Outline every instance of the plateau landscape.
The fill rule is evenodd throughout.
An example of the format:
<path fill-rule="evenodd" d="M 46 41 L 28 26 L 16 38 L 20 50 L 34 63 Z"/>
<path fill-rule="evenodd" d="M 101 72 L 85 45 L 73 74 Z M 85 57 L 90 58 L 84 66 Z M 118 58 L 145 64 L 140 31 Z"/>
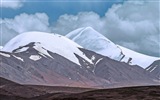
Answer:
<path fill-rule="evenodd" d="M 74 1 L 65 0 L 59 1 L 51 0 L 47 1 L 13 0 L 10 1 L 6 0 L 1 0 L 1 15 L 0 56 L 0 100 L 160 100 L 160 48 L 159 41 L 160 43 L 159 22 L 158 7 L 160 3 L 158 0 L 153 1 L 147 0 L 141 0 L 135 1 L 131 0 L 117 1 L 119 0 L 112 1 L 102 0 L 98 1 L 94 0 L 92 1 L 88 0 L 80 1 L 82 0 Z M 42 4 L 45 7 L 41 8 Z M 105 13 L 105 16 L 100 14 Z M 74 8 L 72 12 L 71 8 Z M 8 13 L 12 11 L 14 13 Z"/>

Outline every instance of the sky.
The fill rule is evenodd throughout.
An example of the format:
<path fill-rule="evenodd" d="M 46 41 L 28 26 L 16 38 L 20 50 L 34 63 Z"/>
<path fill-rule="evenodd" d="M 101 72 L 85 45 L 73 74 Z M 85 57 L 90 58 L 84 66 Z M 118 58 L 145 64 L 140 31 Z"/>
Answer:
<path fill-rule="evenodd" d="M 78 28 L 84 27 L 88 27 L 88 26 L 92 27 L 100 33 L 115 43 L 136 51 L 147 55 L 156 56 L 160 57 L 160 26 L 159 22 L 160 12 L 160 0 L 1 0 L 1 11 L 0 15 L 1 15 L 0 21 L 1 27 L 1 36 L 0 34 L 1 44 L 3 46 L 11 39 L 17 35 L 29 31 L 41 31 L 46 32 L 57 33 L 63 35 L 65 35 L 70 32 Z"/>

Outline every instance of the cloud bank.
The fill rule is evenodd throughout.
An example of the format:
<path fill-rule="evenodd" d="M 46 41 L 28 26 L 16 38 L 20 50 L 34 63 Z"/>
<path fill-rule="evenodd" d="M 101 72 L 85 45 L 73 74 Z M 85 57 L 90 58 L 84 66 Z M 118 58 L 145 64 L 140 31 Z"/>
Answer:
<path fill-rule="evenodd" d="M 0 8 L 1 7 L 5 8 L 9 8 L 16 9 L 22 7 L 24 0 L 1 0 Z"/>
<path fill-rule="evenodd" d="M 76 15 L 67 15 L 67 14 L 60 16 L 59 20 L 58 20 L 56 25 L 53 29 L 53 31 L 57 31 L 56 32 L 64 35 L 72 30 L 77 29 L 75 28 L 90 26 L 92 27 L 114 42 L 121 45 L 137 51 L 143 53 L 150 55 L 159 56 L 160 48 L 160 44 L 159 46 L 160 41 L 160 37 L 159 14 L 159 2 L 157 1 L 151 1 L 153 2 L 147 1 L 142 1 L 144 0 L 139 1 L 135 1 L 131 0 L 133 1 L 127 1 L 122 4 L 118 4 L 114 5 L 106 12 L 104 17 L 101 17 L 97 14 L 93 12 L 81 12 Z"/>
<path fill-rule="evenodd" d="M 2 27 L 1 28 L 1 36 L 0 38 L 2 39 L 2 43 L 0 44 L 4 45 L 7 42 L 12 38 L 17 35 L 21 33 L 31 31 L 35 31 L 50 32 L 49 24 L 48 20 L 49 20 L 48 16 L 44 13 L 40 13 L 32 14 L 29 15 L 25 13 L 21 14 L 17 16 L 13 19 L 2 19 L 4 20 L 0 19 L 0 23 Z"/>
<path fill-rule="evenodd" d="M 103 17 L 94 12 L 80 12 L 76 15 L 69 15 L 67 14 L 60 16 L 56 23 L 54 21 L 54 25 L 50 25 L 48 19 L 50 18 L 44 13 L 38 13 L 29 15 L 24 13 L 20 15 L 17 15 L 15 18 L 11 19 L 1 19 L 2 30 L 3 40 L 3 44 L 4 44 L 10 39 L 16 35 L 25 32 L 30 31 L 34 31 L 55 32 L 64 35 L 77 28 L 90 26 L 114 42 L 118 44 L 129 48 L 142 53 L 155 56 L 160 56 L 160 34 L 159 15 L 160 11 L 159 10 L 159 6 L 160 2 L 156 1 L 152 1 L 152 2 L 146 0 L 136 1 L 131 0 L 127 1 L 126 1 L 122 4 L 116 4 L 111 7 L 105 14 Z"/>

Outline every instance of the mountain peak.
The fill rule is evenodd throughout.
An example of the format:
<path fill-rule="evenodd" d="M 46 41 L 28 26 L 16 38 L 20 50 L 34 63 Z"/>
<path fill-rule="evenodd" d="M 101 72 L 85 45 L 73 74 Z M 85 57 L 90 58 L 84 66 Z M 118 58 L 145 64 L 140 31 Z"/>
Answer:
<path fill-rule="evenodd" d="M 74 30 L 66 35 L 66 37 L 70 38 L 70 39 L 74 40 L 74 38 L 81 36 L 93 37 L 100 38 L 105 40 L 109 42 L 112 42 L 107 38 L 105 37 L 100 33 L 93 28 L 89 26 L 87 27 L 85 27 L 79 28 L 75 30 Z M 84 37 L 84 38 L 85 38 L 86 37 Z"/>
<path fill-rule="evenodd" d="M 36 50 L 42 53 L 43 53 L 44 50 L 42 49 L 44 48 L 51 52 L 56 53 L 62 56 L 63 56 L 73 62 L 79 65 L 80 65 L 78 60 L 75 55 L 75 53 L 77 54 L 88 61 L 89 62 L 91 63 L 91 61 L 84 55 L 83 54 L 79 49 L 79 48 L 83 48 L 81 46 L 67 38 L 63 36 L 57 34 L 53 34 L 42 32 L 25 32 L 27 33 L 23 33 L 17 36 L 11 40 L 6 44 L 2 50 L 5 51 L 10 52 L 14 52 L 12 51 L 22 46 L 24 46 L 32 42 L 34 42 L 36 43 L 34 47 Z M 64 51 L 65 49 L 65 53 Z"/>
<path fill-rule="evenodd" d="M 132 65 L 138 65 L 144 68 L 148 67 L 154 61 L 158 59 L 158 58 L 145 55 L 138 53 L 128 49 L 121 46 L 119 46 L 115 44 L 107 38 L 100 33 L 95 30 L 91 27 L 83 27 L 85 28 L 80 28 L 73 31 L 67 34 L 66 36 L 80 45 L 86 49 L 90 50 L 95 51 L 95 52 L 108 57 L 112 59 L 128 63 Z M 139 59 L 143 59 L 144 60 L 139 60 Z"/>
<path fill-rule="evenodd" d="M 91 30 L 95 31 L 96 30 L 91 27 L 89 25 L 88 27 L 84 27 L 84 30 Z"/>
<path fill-rule="evenodd" d="M 89 50 L 91 50 L 103 55 L 107 56 L 113 59 L 119 60 L 121 57 L 121 49 L 120 49 L 112 42 L 101 34 L 95 30 L 91 27 L 82 27 L 84 28 L 80 28 L 73 31 L 67 34 L 66 36 L 70 39 L 81 45 L 83 47 Z"/>

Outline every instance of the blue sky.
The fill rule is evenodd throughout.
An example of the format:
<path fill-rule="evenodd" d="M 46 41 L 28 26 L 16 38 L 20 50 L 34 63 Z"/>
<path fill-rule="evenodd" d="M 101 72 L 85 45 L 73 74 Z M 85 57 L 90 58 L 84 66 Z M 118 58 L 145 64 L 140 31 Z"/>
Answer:
<path fill-rule="evenodd" d="M 22 7 L 15 9 L 6 8 L 2 8 L 2 18 L 12 18 L 22 13 L 33 14 L 37 12 L 41 12 L 46 13 L 49 17 L 49 21 L 52 22 L 56 21 L 59 17 L 60 15 L 67 14 L 71 14 L 76 15 L 78 12 L 91 11 L 98 13 L 100 16 L 104 16 L 105 12 L 114 4 L 120 3 L 124 3 L 119 1 L 121 0 L 47 0 L 26 0 Z"/>
<path fill-rule="evenodd" d="M 160 0 L 2 0 L 1 6 L 1 19 L 0 17 L 1 33 L 0 37 L 1 39 L 1 45 L 5 45 L 8 41 L 17 35 L 24 32 L 33 31 L 41 31 L 46 32 L 57 33 L 63 35 L 65 35 L 70 32 L 78 28 L 84 27 L 88 27 L 88 26 L 92 27 L 97 31 L 115 43 L 136 51 L 145 54 L 153 56 L 160 56 L 160 26 L 159 28 L 160 9 L 159 11 Z"/>

